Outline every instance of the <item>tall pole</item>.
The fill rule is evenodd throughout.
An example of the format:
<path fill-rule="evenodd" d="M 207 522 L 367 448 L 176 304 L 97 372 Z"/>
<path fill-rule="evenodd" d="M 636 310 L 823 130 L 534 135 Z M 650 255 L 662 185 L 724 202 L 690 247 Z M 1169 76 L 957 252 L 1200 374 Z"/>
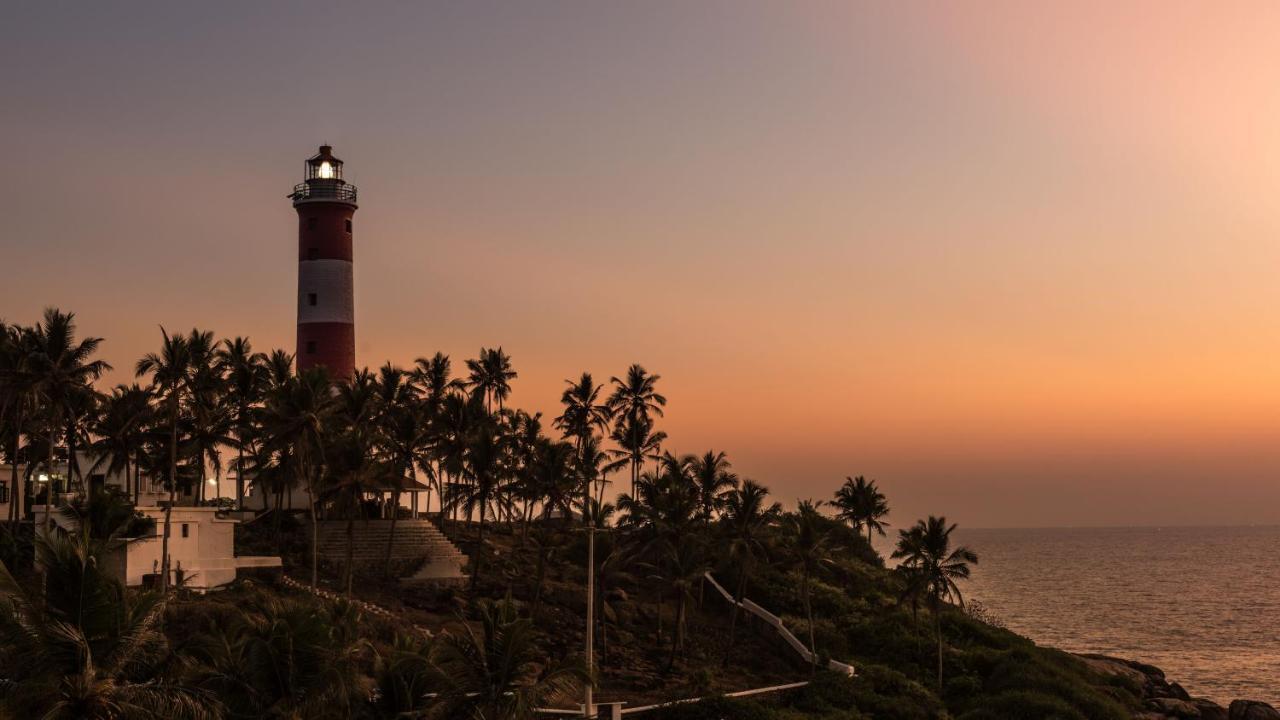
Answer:
<path fill-rule="evenodd" d="M 593 702 L 594 669 L 593 658 L 594 602 L 594 572 L 595 526 L 594 521 L 589 521 L 588 536 L 587 601 L 586 624 L 586 664 L 588 675 L 585 692 L 584 717 L 589 718 L 595 717 Z"/>

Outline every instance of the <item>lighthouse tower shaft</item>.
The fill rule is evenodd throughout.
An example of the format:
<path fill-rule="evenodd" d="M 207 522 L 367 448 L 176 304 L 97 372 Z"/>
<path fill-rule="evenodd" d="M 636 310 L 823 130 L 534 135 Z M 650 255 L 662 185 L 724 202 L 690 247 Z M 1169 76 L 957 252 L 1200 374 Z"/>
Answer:
<path fill-rule="evenodd" d="M 296 360 L 298 371 L 324 365 L 333 379 L 348 379 L 355 373 L 354 287 L 353 270 L 353 216 L 356 209 L 356 188 L 342 180 L 342 162 L 333 156 L 331 146 L 321 146 L 319 154 L 307 160 L 305 181 L 297 186 L 291 196 L 299 224 L 299 257 L 297 307 L 297 339 Z"/>

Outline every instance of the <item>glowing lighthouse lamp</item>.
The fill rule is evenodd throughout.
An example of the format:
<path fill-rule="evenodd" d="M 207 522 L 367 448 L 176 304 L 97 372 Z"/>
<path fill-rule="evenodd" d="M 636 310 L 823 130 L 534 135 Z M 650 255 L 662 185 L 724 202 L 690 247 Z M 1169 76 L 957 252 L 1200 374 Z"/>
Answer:
<path fill-rule="evenodd" d="M 330 146 L 322 145 L 317 155 L 305 160 L 304 182 L 297 185 L 290 196 L 299 220 L 299 249 L 297 339 L 296 359 L 298 371 L 324 365 L 335 380 L 349 378 L 354 374 L 355 354 L 352 221 L 356 208 L 357 188 L 343 180 L 343 162 L 334 156 Z"/>

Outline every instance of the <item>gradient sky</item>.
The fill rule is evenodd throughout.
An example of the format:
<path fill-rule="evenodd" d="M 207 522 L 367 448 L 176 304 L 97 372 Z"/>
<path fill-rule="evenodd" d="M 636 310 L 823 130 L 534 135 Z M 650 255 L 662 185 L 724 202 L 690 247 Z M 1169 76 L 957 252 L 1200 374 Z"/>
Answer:
<path fill-rule="evenodd" d="M 895 526 L 938 512 L 966 526 L 1280 523 L 1280 33 L 1280 4 L 1259 2 L 1206 3 L 762 3 L 555 3 L 6 3 L 0 10 L 0 198 L 0 318 L 29 323 L 50 303 L 77 312 L 83 332 L 105 337 L 104 356 L 123 370 L 159 342 L 159 325 L 249 335 L 259 348 L 293 345 L 297 222 L 286 196 L 318 143 L 332 143 L 362 195 L 355 226 L 358 362 L 372 366 L 444 350 L 458 363 L 500 343 L 516 361 L 515 404 L 554 415 L 563 380 L 587 368 L 604 380 L 636 360 L 661 375 L 673 451 L 727 450 L 739 472 L 768 484 L 781 499 L 828 495 L 850 473 L 875 477 L 891 499 Z"/>

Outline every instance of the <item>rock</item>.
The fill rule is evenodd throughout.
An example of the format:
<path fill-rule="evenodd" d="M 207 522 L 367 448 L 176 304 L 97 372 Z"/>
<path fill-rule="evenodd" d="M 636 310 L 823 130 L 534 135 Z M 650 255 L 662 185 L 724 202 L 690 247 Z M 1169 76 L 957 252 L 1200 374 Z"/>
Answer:
<path fill-rule="evenodd" d="M 1175 698 L 1155 698 L 1146 701 L 1146 707 L 1164 715 L 1182 720 L 1202 720 L 1203 716 L 1200 708 L 1192 702 Z"/>
<path fill-rule="evenodd" d="M 1094 671 L 1105 676 L 1120 676 L 1130 681 L 1137 687 L 1144 690 L 1151 684 L 1151 680 L 1146 673 L 1131 666 L 1129 662 L 1121 659 L 1098 655 L 1082 655 L 1078 656 Z"/>
<path fill-rule="evenodd" d="M 1235 700 L 1230 705 L 1228 712 L 1228 720 L 1280 720 L 1280 712 L 1270 705 L 1259 701 L 1241 700 Z"/>
<path fill-rule="evenodd" d="M 1170 696 L 1181 700 L 1190 700 L 1192 699 L 1188 692 L 1179 684 L 1176 682 L 1169 682 L 1168 685 Z"/>
<path fill-rule="evenodd" d="M 1201 720 L 1229 720 L 1228 710 L 1215 702 L 1201 698 L 1196 698 L 1192 700 L 1200 709 L 1201 715 Z"/>

